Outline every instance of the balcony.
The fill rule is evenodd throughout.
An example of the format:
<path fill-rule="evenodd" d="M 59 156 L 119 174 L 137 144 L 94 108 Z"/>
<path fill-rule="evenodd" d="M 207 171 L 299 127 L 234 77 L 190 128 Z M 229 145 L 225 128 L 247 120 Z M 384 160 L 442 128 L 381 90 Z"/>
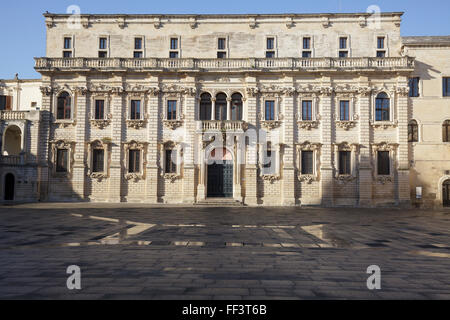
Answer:
<path fill-rule="evenodd" d="M 141 59 L 135 58 L 35 58 L 35 69 L 39 72 L 46 72 L 63 71 L 67 72 L 82 71 L 99 71 L 103 72 L 114 71 L 135 71 L 139 72 L 158 71 L 190 71 L 194 72 L 221 71 L 234 72 L 253 71 L 308 71 L 312 72 L 319 71 L 377 71 L 381 70 L 390 71 L 412 71 L 414 67 L 414 59 L 410 57 L 394 57 L 378 58 L 364 57 L 362 58 L 256 58 L 234 59 L 193 59 L 145 58 Z"/>
<path fill-rule="evenodd" d="M 0 120 L 23 120 L 27 119 L 27 116 L 28 112 L 22 111 L 1 111 L 0 116 Z"/>
<path fill-rule="evenodd" d="M 217 120 L 206 120 L 198 122 L 199 126 L 198 125 L 198 130 L 204 132 L 243 132 L 247 130 L 248 126 L 246 122 L 238 120 L 225 121 Z"/>

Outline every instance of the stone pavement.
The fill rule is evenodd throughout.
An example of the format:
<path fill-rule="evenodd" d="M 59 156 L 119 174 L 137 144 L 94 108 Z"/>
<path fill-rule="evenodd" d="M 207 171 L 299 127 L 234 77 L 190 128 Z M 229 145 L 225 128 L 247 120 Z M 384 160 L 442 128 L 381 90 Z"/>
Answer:
<path fill-rule="evenodd" d="M 0 207 L 0 299 L 268 299 L 450 299 L 450 210 L 431 211 L 388 209 L 260 208 L 206 208 L 169 206 L 165 207 L 121 204 L 32 204 Z M 66 268 L 71 265 L 78 265 L 81 269 L 81 290 L 68 291 Z M 381 267 L 381 290 L 367 290 L 367 268 L 370 264 Z"/>

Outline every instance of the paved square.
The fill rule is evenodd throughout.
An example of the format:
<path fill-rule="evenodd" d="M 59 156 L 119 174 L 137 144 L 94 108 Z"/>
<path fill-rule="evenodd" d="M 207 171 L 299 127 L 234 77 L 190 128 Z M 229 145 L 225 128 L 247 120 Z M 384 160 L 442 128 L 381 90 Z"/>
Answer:
<path fill-rule="evenodd" d="M 251 208 L 158 207 L 127 204 L 34 204 L 0 207 L 0 299 L 7 299 L 244 299 L 450 299 L 450 210 L 432 211 L 389 209 Z M 366 271 L 369 265 L 378 265 L 381 269 L 381 290 L 368 291 L 366 282 L 369 275 Z M 66 268 L 74 264 L 81 268 L 81 290 L 68 290 Z"/>

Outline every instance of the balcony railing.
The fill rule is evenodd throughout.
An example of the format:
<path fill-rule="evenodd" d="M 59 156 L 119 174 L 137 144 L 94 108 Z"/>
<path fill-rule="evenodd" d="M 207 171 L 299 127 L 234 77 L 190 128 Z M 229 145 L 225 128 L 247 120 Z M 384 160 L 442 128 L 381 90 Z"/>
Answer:
<path fill-rule="evenodd" d="M 307 71 L 324 70 L 393 70 L 404 69 L 409 70 L 414 68 L 414 59 L 409 57 L 374 58 L 368 57 L 360 58 L 259 58 L 237 59 L 199 59 L 139 58 L 35 58 L 36 62 L 35 67 L 36 71 L 65 71 L 88 70 L 113 71 L 117 70 L 154 71 L 175 71 L 180 70 L 203 71 L 242 71 L 251 70 L 270 71 L 285 70 L 298 71 L 303 70 Z"/>
<path fill-rule="evenodd" d="M 0 116 L 0 120 L 22 120 L 26 119 L 26 116 L 27 112 L 23 111 L 1 111 Z"/>
<path fill-rule="evenodd" d="M 0 164 L 13 166 L 18 165 L 23 165 L 25 161 L 25 160 L 24 156 L 0 156 Z"/>
<path fill-rule="evenodd" d="M 198 129 L 204 132 L 217 131 L 246 131 L 247 127 L 246 123 L 244 121 L 236 120 L 225 121 L 217 120 L 204 120 L 200 122 L 199 121 L 199 125 Z"/>

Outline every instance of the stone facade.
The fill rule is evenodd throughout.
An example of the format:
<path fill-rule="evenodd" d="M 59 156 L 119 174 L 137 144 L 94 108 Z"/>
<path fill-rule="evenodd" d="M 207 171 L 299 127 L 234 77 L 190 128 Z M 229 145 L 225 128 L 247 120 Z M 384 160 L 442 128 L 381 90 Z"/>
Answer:
<path fill-rule="evenodd" d="M 42 96 L 38 142 L 24 153 L 34 153 L 40 165 L 32 194 L 40 201 L 95 201 L 193 204 L 206 201 L 214 191 L 213 162 L 231 165 L 228 183 L 230 199 L 249 205 L 299 205 L 354 206 L 409 205 L 411 201 L 411 146 L 408 142 L 408 124 L 412 118 L 408 84 L 410 76 L 419 71 L 414 59 L 408 56 L 400 32 L 401 13 L 383 13 L 376 22 L 367 14 L 280 15 L 81 15 L 79 25 L 74 26 L 67 15 L 46 14 L 47 36 L 47 56 L 36 60 L 36 70 L 42 74 L 40 86 Z M 70 107 L 65 111 L 59 108 L 65 103 Z M 63 159 L 63 171 L 57 159 Z M 19 191 L 15 200 L 23 200 Z M 65 150 L 62 157 L 58 150 Z"/>

